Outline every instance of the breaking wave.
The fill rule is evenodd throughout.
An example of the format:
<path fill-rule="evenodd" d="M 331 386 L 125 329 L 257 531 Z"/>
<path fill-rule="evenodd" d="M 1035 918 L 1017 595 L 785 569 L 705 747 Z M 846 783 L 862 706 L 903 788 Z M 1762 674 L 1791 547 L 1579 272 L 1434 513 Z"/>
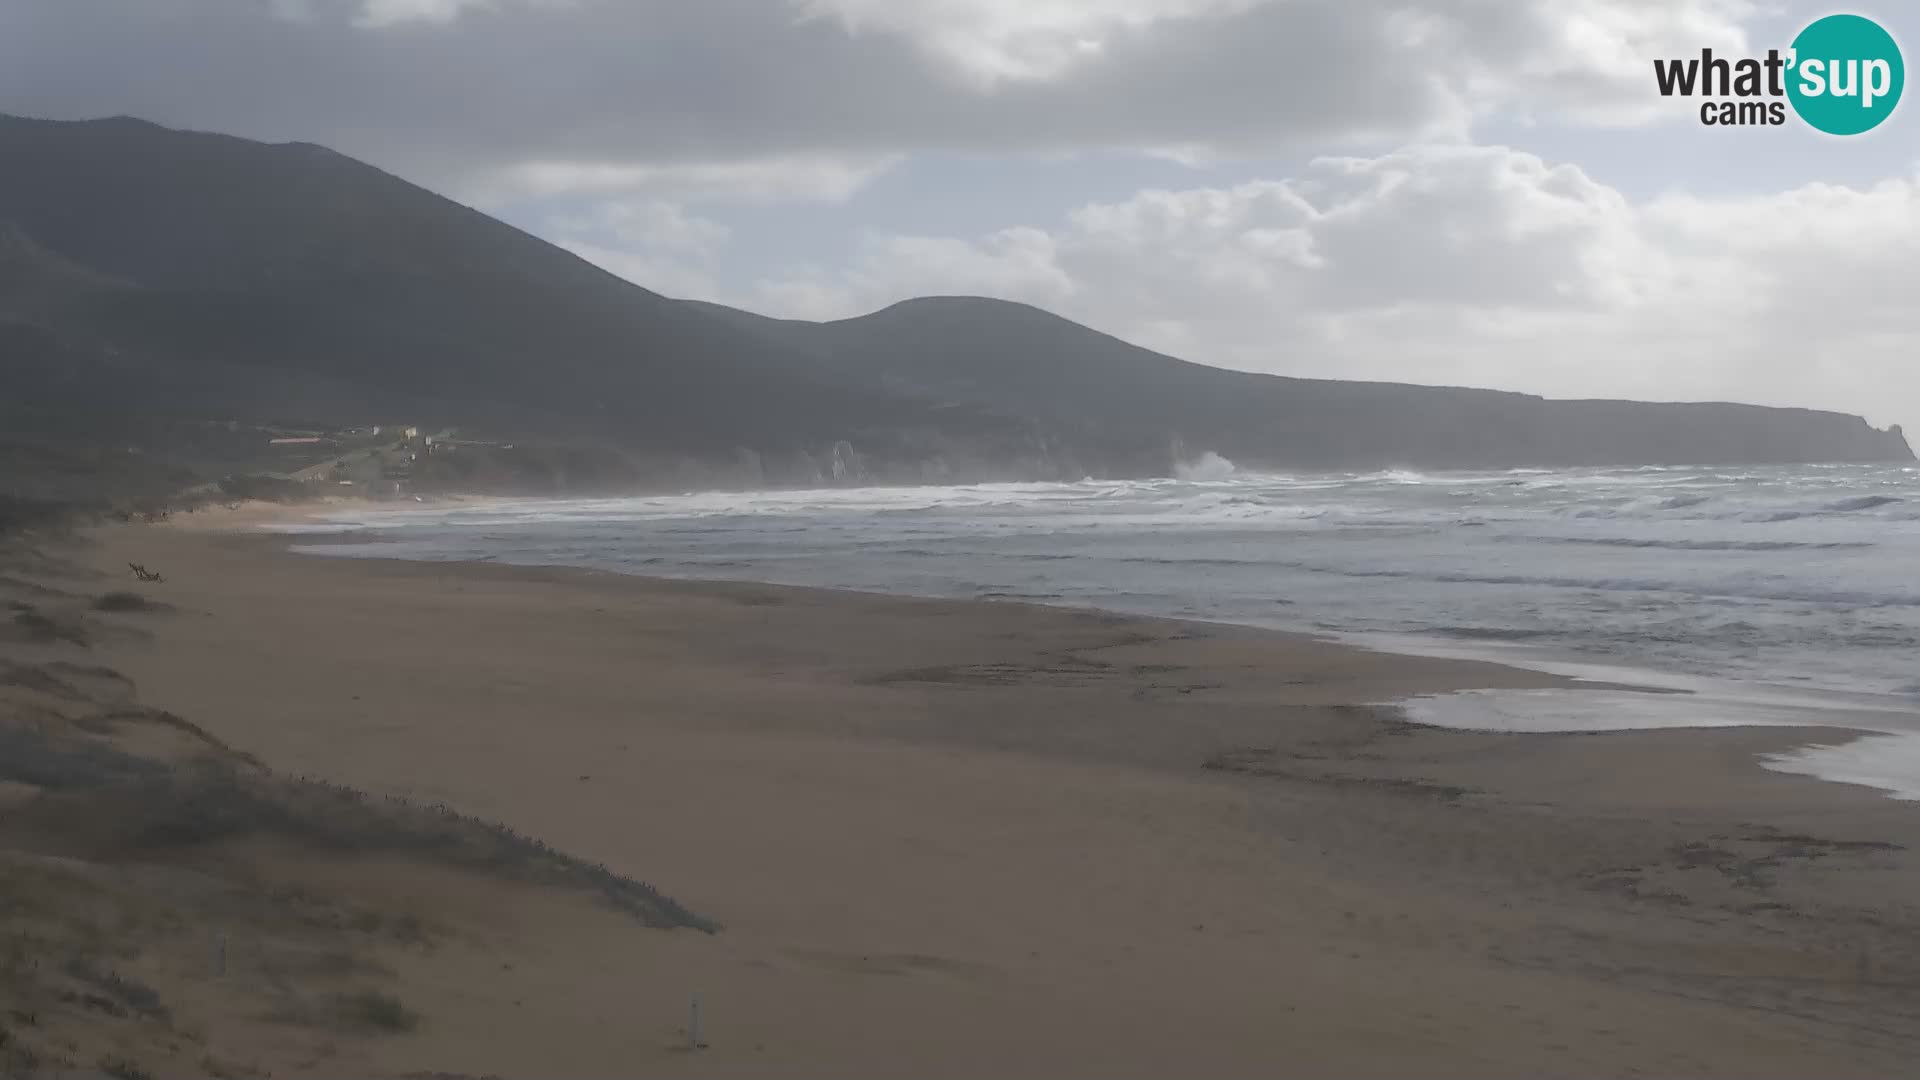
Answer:
<path fill-rule="evenodd" d="M 1902 498 L 1891 496 L 1874 495 L 1847 499 L 1829 505 L 1826 509 L 1832 512 L 1851 512 L 1872 509 L 1882 506 L 1903 502 Z"/>
<path fill-rule="evenodd" d="M 1354 635 L 1405 634 L 1481 651 L 1546 650 L 1584 662 L 1669 669 L 1703 676 L 1914 698 L 1910 655 L 1920 647 L 1920 473 L 1903 466 L 1594 469 L 1273 474 L 1206 452 L 1182 464 L 1175 477 L 794 491 L 712 492 L 586 500 L 497 500 L 347 510 L 300 531 L 340 533 L 312 549 L 334 554 L 574 565 L 685 577 L 717 577 L 958 597 L 985 595 Z"/>
<path fill-rule="evenodd" d="M 1524 541 L 1530 543 L 1565 544 L 1685 551 L 1741 551 L 1764 552 L 1800 550 L 1837 550 L 1870 548 L 1876 545 L 1869 541 L 1839 541 L 1819 542 L 1661 539 L 1618 537 L 1508 537 L 1503 539 Z"/>
<path fill-rule="evenodd" d="M 1206 451 L 1193 461 L 1176 463 L 1174 469 L 1176 478 L 1185 481 L 1221 481 L 1233 478 L 1238 470 L 1232 461 L 1212 451 Z"/>

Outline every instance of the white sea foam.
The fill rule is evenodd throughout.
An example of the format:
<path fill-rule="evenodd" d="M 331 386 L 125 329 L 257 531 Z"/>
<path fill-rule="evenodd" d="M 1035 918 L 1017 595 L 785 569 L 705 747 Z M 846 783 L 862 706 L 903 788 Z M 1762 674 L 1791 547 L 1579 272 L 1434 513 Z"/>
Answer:
<path fill-rule="evenodd" d="M 1212 451 L 1206 451 L 1193 461 L 1176 463 L 1174 472 L 1178 479 L 1188 481 L 1219 481 L 1231 478 L 1236 475 L 1237 470 L 1233 462 Z"/>
<path fill-rule="evenodd" d="M 1920 733 L 1871 735 L 1834 745 L 1813 745 L 1785 753 L 1765 756 L 1762 763 L 1775 771 L 1812 776 L 1832 781 L 1866 786 L 1880 790 L 1892 797 L 1907 800 L 1920 800 Z"/>

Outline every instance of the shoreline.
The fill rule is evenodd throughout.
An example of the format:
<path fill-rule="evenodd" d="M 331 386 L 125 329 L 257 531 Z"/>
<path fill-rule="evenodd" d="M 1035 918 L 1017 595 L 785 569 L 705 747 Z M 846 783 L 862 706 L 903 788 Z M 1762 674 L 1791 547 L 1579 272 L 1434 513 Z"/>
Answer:
<path fill-rule="evenodd" d="M 1795 728 L 1846 735 L 1849 742 L 1830 746 L 1824 738 L 1755 757 L 1755 766 L 1811 776 L 1833 783 L 1866 786 L 1888 798 L 1920 801 L 1920 706 L 1890 702 L 1882 697 L 1688 675 L 1645 667 L 1595 662 L 1570 653 L 1493 643 L 1467 644 L 1440 637 L 1290 629 L 1253 623 L 1131 613 L 1095 606 L 987 596 L 967 598 L 829 586 L 778 585 L 749 578 L 673 576 L 550 563 L 512 563 L 519 566 L 578 570 L 655 581 L 727 582 L 858 594 L 1028 605 L 1297 636 L 1394 657 L 1423 657 L 1516 668 L 1562 678 L 1566 685 L 1510 691 L 1471 688 L 1380 703 L 1397 709 L 1412 722 L 1454 730 L 1577 734 L 1624 730 L 1646 731 L 1743 728 L 1768 729 Z M 389 531 L 367 527 L 337 531 L 274 529 L 271 523 L 313 524 L 346 505 L 404 513 L 451 503 L 527 502 L 504 497 L 443 500 L 416 505 L 345 499 L 326 510 L 287 507 L 282 515 L 270 508 L 244 526 L 212 525 L 217 529 L 238 527 L 281 537 L 290 553 L 323 557 L 446 563 L 488 562 L 492 560 L 423 560 L 376 554 L 335 555 L 312 549 L 377 542 Z M 1913 767 L 1887 770 L 1884 748 Z M 1675 695 L 1672 702 L 1651 702 L 1641 695 Z M 1516 724 L 1514 714 L 1525 711 L 1528 719 Z"/>
<path fill-rule="evenodd" d="M 444 1071 L 497 1074 L 1104 1075 L 1622 1075 L 1631 1070 L 1706 1076 L 1892 1076 L 1920 1049 L 1920 1004 L 1906 988 L 1920 965 L 1920 814 L 1875 792 L 1759 769 L 1753 756 L 1837 734 L 1784 727 L 1521 736 L 1420 727 L 1373 702 L 1467 687 L 1554 688 L 1568 680 L 1498 665 L 1370 652 L 1298 634 L 1017 603 L 928 599 L 558 568 L 298 556 L 282 535 L 157 525 L 95 531 L 61 589 L 119 589 L 129 560 L 166 571 L 166 582 L 140 590 L 171 608 L 140 616 L 87 615 L 96 644 L 71 658 L 125 673 L 140 697 L 277 769 L 495 820 L 590 862 L 650 883 L 723 927 L 716 936 L 638 929 L 558 898 L 422 883 L 347 854 L 300 871 L 301 880 L 413 898 L 439 944 L 381 946 L 386 987 L 423 1017 L 411 1034 L 337 1043 L 320 1059 L 260 1051 L 277 1076 Z M 688 1057 L 682 1025 L 697 992 L 712 1046 Z"/>
<path fill-rule="evenodd" d="M 298 549 L 382 533 L 377 529 L 311 534 L 273 530 L 270 522 L 311 521 L 344 505 L 412 510 L 412 505 L 357 498 L 329 498 L 327 508 L 255 502 L 236 510 L 211 510 L 198 522 L 161 525 L 259 543 L 286 557 L 344 560 L 395 567 L 435 566 L 454 575 L 499 573 L 535 581 L 570 582 L 627 581 L 647 590 L 701 592 L 755 606 L 780 593 L 872 603 L 969 607 L 976 605 L 1083 616 L 1105 625 L 1137 624 L 1169 628 L 1177 638 L 1183 630 L 1271 640 L 1367 654 L 1388 663 L 1433 661 L 1446 668 L 1487 677 L 1484 682 L 1405 688 L 1397 695 L 1353 705 L 1393 711 L 1403 722 L 1434 731 L 1479 735 L 1555 736 L 1656 735 L 1670 732 L 1754 734 L 1757 745 L 1792 744 L 1780 754 L 1799 749 L 1842 749 L 1848 742 L 1907 733 L 1899 729 L 1764 720 L 1583 727 L 1478 726 L 1413 717 L 1417 705 L 1482 695 L 1556 694 L 1600 699 L 1688 697 L 1698 692 L 1675 684 L 1710 681 L 1642 668 L 1577 663 L 1557 654 L 1532 655 L 1522 647 L 1454 648 L 1445 640 L 1288 629 L 1248 623 L 1123 612 L 1105 608 L 1002 597 L 954 597 L 840 587 L 776 583 L 744 578 L 681 577 L 560 564 L 461 559 L 427 560 L 379 555 L 331 556 Z M 512 497 L 447 496 L 425 501 L 424 507 L 525 500 Z M 1820 783 L 1868 789 L 1884 799 L 1892 793 L 1862 781 L 1837 780 L 1803 772 Z M 1813 704 L 1816 694 L 1797 706 L 1803 712 L 1840 712 Z M 1764 687 L 1760 697 L 1740 703 L 1749 705 L 1773 699 Z M 1594 673 L 1620 672 L 1621 680 Z M 103 526 L 114 531 L 141 525 Z M 1752 763 L 1762 769 L 1762 751 Z"/>

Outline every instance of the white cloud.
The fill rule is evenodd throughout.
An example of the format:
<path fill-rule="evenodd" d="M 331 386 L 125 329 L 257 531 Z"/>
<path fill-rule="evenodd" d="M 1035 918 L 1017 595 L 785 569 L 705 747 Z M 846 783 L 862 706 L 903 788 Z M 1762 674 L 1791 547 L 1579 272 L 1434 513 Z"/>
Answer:
<path fill-rule="evenodd" d="M 559 246 L 608 272 L 649 290 L 678 299 L 717 300 L 722 293 L 710 270 L 700 263 L 624 247 L 615 248 L 587 242 L 564 240 L 557 241 Z"/>
<path fill-rule="evenodd" d="M 463 185 L 463 194 L 480 204 L 491 205 L 522 198 L 548 198 L 567 194 L 716 202 L 844 202 L 898 163 L 899 155 L 782 155 L 769 157 L 726 161 L 690 161 L 661 163 L 593 161 L 530 161 L 484 172 Z"/>
<path fill-rule="evenodd" d="M 731 240 L 731 230 L 720 224 L 688 213 L 682 207 L 664 201 L 604 202 L 590 212 L 549 219 L 545 231 L 553 242 L 610 272 L 649 289 L 679 298 L 714 299 L 720 293 L 713 276 L 714 262 Z"/>
<path fill-rule="evenodd" d="M 881 32 L 901 36 L 932 57 L 950 65 L 985 89 L 1002 80 L 1028 80 L 1056 78 L 1077 64 L 1097 60 L 1114 34 L 1144 29 L 1162 21 L 1241 12 L 1273 0 L 791 0 L 805 18 L 834 18 L 854 33 Z"/>
<path fill-rule="evenodd" d="M 1499 5 L 1499 19 L 1460 5 L 1454 18 L 1418 16 L 1429 35 L 1424 44 L 1469 58 L 1457 81 L 1471 88 L 1485 110 L 1502 109 L 1534 122 L 1565 120 L 1605 124 L 1636 124 L 1685 114 L 1650 92 L 1650 65 L 1653 58 L 1694 55 L 1707 46 L 1728 56 L 1746 55 L 1751 47 L 1745 27 L 1759 8 L 1749 0 L 1558 0 L 1552 3 Z"/>
<path fill-rule="evenodd" d="M 1374 158 L 1321 158 L 1300 177 L 1217 189 L 1142 192 L 1123 202 L 1082 207 L 1056 230 L 1010 229 L 971 241 L 948 237 L 872 237 L 845 272 L 765 283 L 749 300 L 810 316 L 854 314 L 915 294 L 964 291 L 1038 303 L 1109 332 L 1200 361 L 1292 374 L 1495 386 L 1565 396 L 1715 398 L 1818 406 L 1867 413 L 1880 422 L 1920 421 L 1920 310 L 1911 305 L 1911 267 L 1920 264 L 1920 176 L 1864 188 L 1812 185 L 1772 195 L 1725 198 L 1671 195 L 1638 204 L 1579 170 L 1504 147 L 1418 146 Z"/>
<path fill-rule="evenodd" d="M 1234 32 L 1237 16 L 1253 15 L 1265 27 L 1289 26 L 1289 12 L 1254 9 L 1292 7 L 1302 12 L 1291 24 L 1312 34 L 1343 22 L 1372 24 L 1367 48 L 1338 59 L 1363 77 L 1385 64 L 1416 67 L 1447 83 L 1447 91 L 1485 107 L 1506 106 L 1537 116 L 1565 109 L 1599 122 L 1638 122 L 1651 118 L 1660 102 L 1647 92 L 1649 58 L 1692 53 L 1707 45 L 1733 56 L 1747 48 L 1742 25 L 1757 13 L 1752 0 L 1538 0 L 1493 4 L 1449 0 L 1409 3 L 1338 0 L 1330 5 L 1302 0 L 791 0 L 806 18 L 833 18 L 855 34 L 889 34 L 908 41 L 923 54 L 961 74 L 975 89 L 990 90 L 1003 82 L 1053 80 L 1108 58 L 1111 45 L 1136 45 L 1163 23 L 1195 23 Z M 1299 60 L 1273 41 L 1276 66 Z M 1338 79 L 1328 79 L 1329 106 L 1337 93 Z M 1259 93 L 1263 83 L 1249 82 L 1248 91 Z"/>
<path fill-rule="evenodd" d="M 356 25 L 367 28 L 380 28 L 410 22 L 444 23 L 452 21 L 468 9 L 491 6 L 492 0 L 365 0 L 354 21 Z"/>
<path fill-rule="evenodd" d="M 550 227 L 563 234 L 601 233 L 618 242 L 702 257 L 711 257 L 727 244 L 732 230 L 711 220 L 689 214 L 677 204 L 656 202 L 616 202 L 599 204 L 591 213 L 557 218 L 550 222 Z"/>

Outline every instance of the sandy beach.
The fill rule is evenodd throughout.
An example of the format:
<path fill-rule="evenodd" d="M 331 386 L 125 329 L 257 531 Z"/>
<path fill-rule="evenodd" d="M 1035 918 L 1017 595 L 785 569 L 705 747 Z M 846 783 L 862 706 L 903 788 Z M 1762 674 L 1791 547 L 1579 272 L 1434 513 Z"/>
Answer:
<path fill-rule="evenodd" d="M 306 557 L 234 517 L 220 527 L 124 526 L 96 530 L 61 553 L 69 565 L 16 567 L 6 580 L 41 609 L 85 623 L 87 643 L 9 643 L 15 663 L 82 663 L 124 675 L 140 705 L 172 713 L 272 770 L 475 814 L 655 887 L 722 929 L 648 929 L 592 898 L 339 851 L 237 850 L 264 874 L 417 910 L 426 933 L 371 946 L 379 983 L 420 1018 L 410 1029 L 375 1036 L 292 1034 L 256 1014 L 235 975 L 212 987 L 180 948 L 126 961 L 184 1004 L 210 1049 L 272 1074 L 964 1076 L 1904 1076 L 1920 1050 L 1920 810 L 1871 791 L 1761 770 L 1755 755 L 1842 736 L 1787 728 L 1507 736 L 1412 727 L 1380 703 L 1445 689 L 1561 686 L 1556 677 L 1488 664 L 1387 655 L 1279 633 L 1002 603 L 933 601 L 753 585 L 669 582 L 581 571 Z M 75 599 L 131 587 L 170 610 L 112 614 Z M 690 1004 L 698 996 L 704 1049 L 687 1048 Z M 136 586 L 128 562 L 163 572 L 164 582 Z"/>

